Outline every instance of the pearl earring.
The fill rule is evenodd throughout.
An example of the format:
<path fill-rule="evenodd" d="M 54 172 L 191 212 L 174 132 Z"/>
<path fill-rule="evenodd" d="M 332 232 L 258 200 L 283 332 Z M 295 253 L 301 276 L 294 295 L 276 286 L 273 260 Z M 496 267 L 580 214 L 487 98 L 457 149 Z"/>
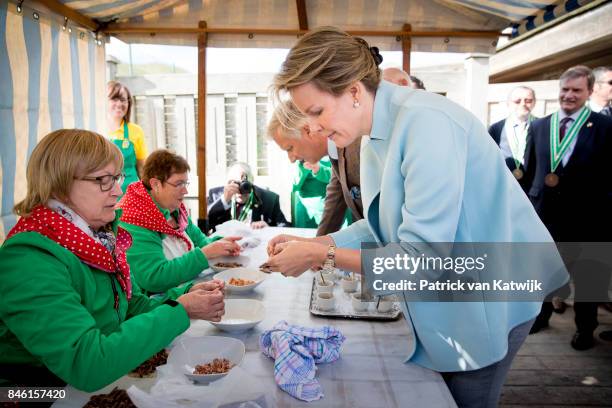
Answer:
<path fill-rule="evenodd" d="M 355 99 L 353 104 L 353 108 L 355 108 L 355 109 L 359 107 L 360 105 L 359 101 L 356 99 Z"/>

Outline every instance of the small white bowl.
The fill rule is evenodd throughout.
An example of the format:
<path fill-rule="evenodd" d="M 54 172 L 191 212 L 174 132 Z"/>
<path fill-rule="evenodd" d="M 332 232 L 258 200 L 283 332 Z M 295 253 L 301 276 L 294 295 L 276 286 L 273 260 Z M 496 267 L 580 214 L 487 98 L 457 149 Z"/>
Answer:
<path fill-rule="evenodd" d="M 181 372 L 191 380 L 197 383 L 206 384 L 219 379 L 227 375 L 231 370 L 226 373 L 216 374 L 193 374 L 196 365 L 201 364 L 210 363 L 216 358 L 225 358 L 235 365 L 239 365 L 243 360 L 245 353 L 245 346 L 243 342 L 233 338 L 217 336 L 205 336 L 201 337 L 182 337 L 175 343 L 169 354 L 167 363 L 173 367 L 176 371 Z"/>
<path fill-rule="evenodd" d="M 317 289 L 318 293 L 333 293 L 334 287 L 334 282 L 330 280 L 326 280 L 324 284 L 322 281 L 317 281 Z"/>
<path fill-rule="evenodd" d="M 249 258 L 245 256 L 239 256 L 231 257 L 233 256 L 227 256 L 216 258 L 209 260 L 209 267 L 215 272 L 221 272 L 225 270 L 238 268 L 239 267 L 234 268 L 230 268 L 226 267 L 216 266 L 217 263 L 228 263 L 233 262 L 242 264 L 241 268 L 242 267 L 247 267 L 249 263 Z"/>
<path fill-rule="evenodd" d="M 252 328 L 259 323 L 265 318 L 265 309 L 262 302 L 254 299 L 225 299 L 225 313 L 220 322 L 209 322 L 219 329 L 231 333 L 236 333 L 243 332 Z"/>
<path fill-rule="evenodd" d="M 336 276 L 335 268 L 331 270 L 323 270 L 316 272 L 318 276 L 317 275 L 317 279 L 321 279 L 321 274 L 326 281 L 331 281 L 335 280 Z"/>
<path fill-rule="evenodd" d="M 224 281 L 228 290 L 233 293 L 243 293 L 251 291 L 268 277 L 269 275 L 256 269 L 240 267 L 238 268 L 227 269 L 213 276 Z M 228 284 L 231 278 L 252 280 L 254 283 L 242 286 Z"/>
<path fill-rule="evenodd" d="M 360 293 L 354 293 L 351 297 L 351 303 L 354 310 L 358 312 L 364 312 L 368 310 L 369 306 L 369 298 L 368 298 L 364 296 Z"/>
<path fill-rule="evenodd" d="M 380 302 L 376 301 L 376 311 L 381 313 L 385 313 L 389 312 L 392 308 L 394 303 L 393 300 L 388 297 L 384 296 L 380 299 Z"/>
<path fill-rule="evenodd" d="M 356 291 L 358 286 L 359 281 L 357 279 L 353 278 L 354 279 L 343 277 L 340 281 L 341 286 L 344 292 L 350 293 Z"/>
<path fill-rule="evenodd" d="M 334 309 L 335 305 L 335 299 L 333 293 L 323 293 L 319 292 L 317 295 L 317 307 L 321 310 L 330 310 Z"/>

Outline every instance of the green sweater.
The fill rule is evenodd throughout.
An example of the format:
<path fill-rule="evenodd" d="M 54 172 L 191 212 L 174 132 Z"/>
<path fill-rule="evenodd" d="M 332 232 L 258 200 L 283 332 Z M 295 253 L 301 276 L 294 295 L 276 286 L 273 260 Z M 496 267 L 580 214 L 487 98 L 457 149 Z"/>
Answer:
<path fill-rule="evenodd" d="M 60 378 L 76 388 L 88 392 L 98 390 L 126 374 L 156 353 L 189 327 L 189 316 L 181 305 L 171 306 L 149 298 L 133 282 L 133 294 L 129 303 L 116 278 L 108 273 L 92 268 L 83 263 L 72 253 L 51 240 L 35 232 L 23 232 L 8 239 L 0 249 L 0 364 L 21 364 L 39 366 L 43 365 Z M 119 294 L 119 310 L 114 309 L 113 284 Z M 0 383 L 6 383 L 7 379 L 0 379 Z"/>
<path fill-rule="evenodd" d="M 195 246 L 184 254 L 171 260 L 166 259 L 163 250 L 162 241 L 167 235 L 155 231 L 123 222 L 119 224 L 132 235 L 133 241 L 131 248 L 127 252 L 127 259 L 134 279 L 141 288 L 151 294 L 155 293 L 166 292 L 188 281 L 188 283 L 176 289 L 180 290 L 190 285 L 189 281 L 193 279 L 205 269 L 209 267 L 208 261 L 200 249 L 212 242 L 221 238 L 219 237 L 209 238 L 204 235 L 196 225 L 188 217 L 188 225 L 185 231 Z M 169 214 L 168 210 L 159 209 L 168 218 Z M 172 297 L 171 293 L 166 294 Z"/>

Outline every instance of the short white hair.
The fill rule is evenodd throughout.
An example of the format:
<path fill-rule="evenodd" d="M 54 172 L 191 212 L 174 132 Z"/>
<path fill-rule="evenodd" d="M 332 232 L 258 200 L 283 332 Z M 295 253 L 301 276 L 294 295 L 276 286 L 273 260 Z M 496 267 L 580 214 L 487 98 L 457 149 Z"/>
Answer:
<path fill-rule="evenodd" d="M 228 168 L 227 173 L 226 175 L 229 176 L 235 169 L 239 169 L 242 172 L 246 174 L 249 181 L 253 181 L 253 173 L 250 166 L 246 163 L 244 162 L 235 162 Z"/>

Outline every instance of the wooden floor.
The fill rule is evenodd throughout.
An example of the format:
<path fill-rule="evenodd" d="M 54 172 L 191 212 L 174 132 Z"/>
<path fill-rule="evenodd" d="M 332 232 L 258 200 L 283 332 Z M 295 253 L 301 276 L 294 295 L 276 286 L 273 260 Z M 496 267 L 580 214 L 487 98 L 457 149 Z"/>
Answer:
<path fill-rule="evenodd" d="M 514 361 L 502 393 L 500 407 L 612 407 L 612 343 L 601 340 L 596 335 L 602 330 L 612 330 L 612 314 L 599 308 L 599 325 L 595 335 L 597 344 L 593 349 L 585 351 L 576 351 L 570 345 L 570 341 L 575 331 L 573 309 L 569 306 L 563 315 L 553 313 L 550 323 L 550 327 L 528 337 Z"/>

